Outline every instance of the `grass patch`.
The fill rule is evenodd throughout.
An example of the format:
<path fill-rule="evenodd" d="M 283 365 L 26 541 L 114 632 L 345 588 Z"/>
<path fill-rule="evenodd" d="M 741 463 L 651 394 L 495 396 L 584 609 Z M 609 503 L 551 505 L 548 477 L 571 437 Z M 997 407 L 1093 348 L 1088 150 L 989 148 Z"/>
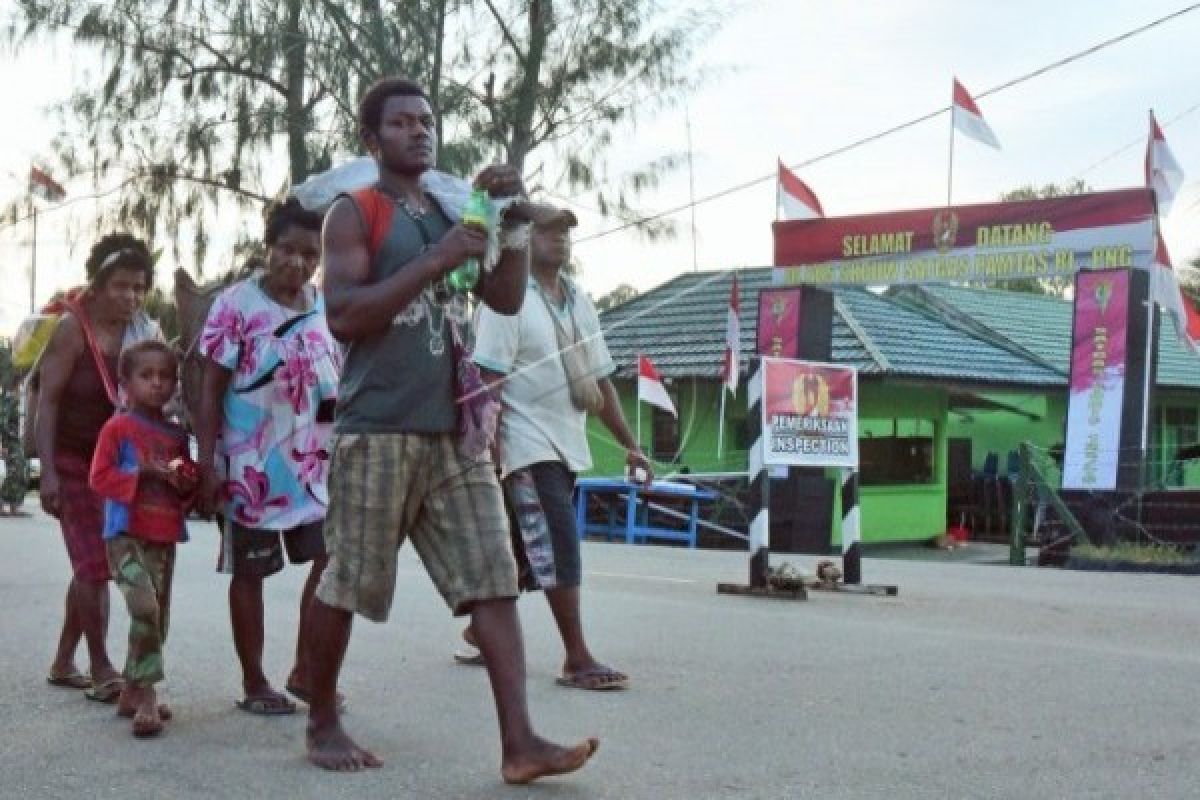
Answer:
<path fill-rule="evenodd" d="M 1169 545 L 1122 543 L 1116 545 L 1103 547 L 1087 544 L 1074 546 L 1071 550 L 1071 557 L 1081 559 L 1096 561 L 1116 561 L 1152 565 L 1191 565 L 1200 564 L 1200 560 L 1194 554 Z"/>

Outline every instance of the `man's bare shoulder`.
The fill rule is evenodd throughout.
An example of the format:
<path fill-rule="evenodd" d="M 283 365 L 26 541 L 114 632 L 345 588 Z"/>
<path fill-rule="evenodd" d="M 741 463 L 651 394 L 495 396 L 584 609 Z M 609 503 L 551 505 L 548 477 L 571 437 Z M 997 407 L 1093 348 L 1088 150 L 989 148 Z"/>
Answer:
<path fill-rule="evenodd" d="M 326 214 L 324 225 L 324 233 L 327 240 L 336 237 L 337 241 L 344 243 L 352 243 L 365 237 L 365 224 L 357 202 L 349 196 L 341 195 L 333 203 Z"/>

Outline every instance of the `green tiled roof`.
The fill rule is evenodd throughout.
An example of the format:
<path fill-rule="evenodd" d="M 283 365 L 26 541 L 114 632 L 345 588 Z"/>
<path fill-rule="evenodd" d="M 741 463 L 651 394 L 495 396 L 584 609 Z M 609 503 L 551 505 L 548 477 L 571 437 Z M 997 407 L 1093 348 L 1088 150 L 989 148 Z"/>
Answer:
<path fill-rule="evenodd" d="M 895 299 L 858 288 L 837 289 L 832 346 L 834 361 L 856 367 L 860 374 L 992 385 L 1064 385 L 1066 374 L 985 331 L 967 331 L 917 311 Z M 664 376 L 718 378 L 724 346 L 725 324 L 732 272 L 686 273 L 601 315 L 606 340 L 621 377 L 632 377 L 638 352 L 648 355 Z M 754 350 L 758 291 L 771 285 L 770 268 L 739 270 L 743 359 Z"/>
<path fill-rule="evenodd" d="M 939 307 L 948 306 L 1000 335 L 1016 346 L 1023 347 L 1065 373 L 1069 367 L 1072 302 L 1060 298 L 1023 293 L 961 286 L 930 285 L 898 288 L 889 293 L 893 300 L 936 314 Z M 1200 358 L 1180 344 L 1170 317 L 1159 315 L 1163 322 L 1160 335 L 1157 385 L 1166 388 L 1200 388 Z"/>

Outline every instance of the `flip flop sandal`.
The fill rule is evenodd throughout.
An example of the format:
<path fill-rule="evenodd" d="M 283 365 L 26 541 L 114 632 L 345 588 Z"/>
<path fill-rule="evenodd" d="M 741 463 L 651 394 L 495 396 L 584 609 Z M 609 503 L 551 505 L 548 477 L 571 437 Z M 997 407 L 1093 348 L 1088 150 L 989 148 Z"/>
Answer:
<path fill-rule="evenodd" d="M 46 680 L 49 685 L 59 688 L 82 690 L 88 689 L 92 687 L 92 683 L 91 679 L 76 669 L 75 671 L 67 674 L 61 675 L 48 674 Z"/>
<path fill-rule="evenodd" d="M 107 704 L 111 704 L 116 702 L 124 688 L 125 684 L 123 678 L 113 678 L 99 685 L 94 685 L 84 692 L 86 698 L 95 702 Z"/>
<path fill-rule="evenodd" d="M 236 703 L 236 707 L 248 713 L 267 716 L 288 715 L 296 712 L 296 705 L 282 696 L 276 697 L 271 696 L 267 697 L 250 697 L 244 698 Z"/>
<path fill-rule="evenodd" d="M 307 705 L 311 705 L 311 695 L 309 691 L 300 687 L 291 685 L 285 685 L 285 690 Z M 345 713 L 346 707 L 345 697 L 342 692 L 337 692 L 336 697 L 336 703 L 338 714 Z"/>
<path fill-rule="evenodd" d="M 557 685 L 569 688 L 598 691 L 609 691 L 627 688 L 628 679 L 609 669 L 593 669 L 572 673 L 565 673 L 555 681 Z"/>
<path fill-rule="evenodd" d="M 486 663 L 480 651 L 477 648 L 467 645 L 452 654 L 456 663 L 466 666 L 486 666 Z"/>

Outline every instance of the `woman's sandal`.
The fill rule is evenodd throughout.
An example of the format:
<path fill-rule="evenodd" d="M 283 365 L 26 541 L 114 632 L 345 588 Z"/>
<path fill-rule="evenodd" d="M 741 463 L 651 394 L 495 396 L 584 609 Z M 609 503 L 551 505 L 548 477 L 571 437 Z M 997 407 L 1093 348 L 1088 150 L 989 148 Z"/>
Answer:
<path fill-rule="evenodd" d="M 92 680 L 77 669 L 69 673 L 58 675 L 51 673 L 47 675 L 46 680 L 49 685 L 59 688 L 65 688 L 79 690 L 85 690 L 92 687 Z"/>
<path fill-rule="evenodd" d="M 117 701 L 125 687 L 124 679 L 120 677 L 114 677 L 100 684 L 95 684 L 84 691 L 85 697 L 90 700 L 101 703 L 110 704 Z"/>

